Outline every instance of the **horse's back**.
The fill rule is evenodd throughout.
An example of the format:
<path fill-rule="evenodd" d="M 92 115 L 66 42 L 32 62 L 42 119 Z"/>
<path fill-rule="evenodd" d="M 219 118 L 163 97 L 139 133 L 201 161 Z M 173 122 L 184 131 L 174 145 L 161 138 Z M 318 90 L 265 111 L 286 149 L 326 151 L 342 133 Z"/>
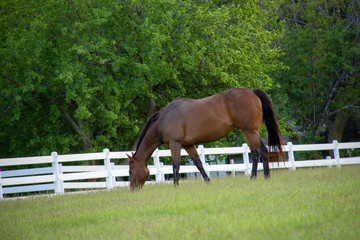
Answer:
<path fill-rule="evenodd" d="M 233 128 L 230 118 L 226 118 L 227 111 L 219 95 L 218 94 L 202 99 L 177 99 L 168 104 L 162 113 L 159 123 L 159 129 L 164 143 L 169 144 L 167 143 L 172 140 L 183 143 L 181 145 L 190 145 L 212 141 L 216 140 L 228 134 Z"/>
<path fill-rule="evenodd" d="M 217 140 L 225 136 L 235 128 L 246 129 L 249 121 L 253 121 L 255 115 L 251 112 L 251 108 L 259 108 L 259 103 L 261 108 L 261 103 L 251 89 L 233 88 L 221 93 L 202 99 L 189 99 L 187 98 L 177 99 L 168 104 L 162 113 L 159 125 L 159 129 L 163 137 L 164 144 L 171 140 L 179 141 L 186 145 L 208 142 Z M 261 113 L 260 120 L 261 122 Z"/>

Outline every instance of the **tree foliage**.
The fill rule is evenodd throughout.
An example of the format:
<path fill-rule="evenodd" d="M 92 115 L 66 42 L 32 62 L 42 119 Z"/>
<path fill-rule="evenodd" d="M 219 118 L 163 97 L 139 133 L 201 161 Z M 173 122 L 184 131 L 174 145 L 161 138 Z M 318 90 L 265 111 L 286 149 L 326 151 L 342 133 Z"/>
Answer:
<path fill-rule="evenodd" d="M 289 67 L 288 71 L 277 72 L 274 77 L 278 80 L 282 87 L 276 91 L 276 105 L 280 107 L 282 114 L 295 121 L 306 129 L 306 135 L 305 142 L 330 141 L 336 139 L 340 141 L 346 126 L 357 125 L 348 140 L 353 141 L 359 140 L 360 119 L 359 115 L 360 95 L 360 12 L 359 2 L 353 0 L 345 1 L 338 0 L 324 1 L 315 0 L 309 1 L 280 1 L 279 14 L 285 21 L 286 31 L 281 43 L 284 55 L 280 60 Z"/>
<path fill-rule="evenodd" d="M 268 74 L 282 66 L 277 59 L 279 51 L 275 40 L 282 36 L 282 24 L 274 14 L 276 8 L 273 2 L 265 1 L 260 4 L 255 1 L 211 1 L 169 0 L 79 1 L 75 0 L 61 1 L 1 1 L 0 6 L 0 82 L 1 86 L 0 101 L 0 157 L 39 155 L 48 155 L 52 150 L 63 154 L 90 151 L 99 151 L 106 147 L 115 150 L 130 149 L 136 140 L 144 123 L 149 115 L 165 106 L 168 102 L 177 97 L 187 97 L 198 98 L 210 95 L 231 87 L 237 86 L 270 89 L 274 83 Z"/>

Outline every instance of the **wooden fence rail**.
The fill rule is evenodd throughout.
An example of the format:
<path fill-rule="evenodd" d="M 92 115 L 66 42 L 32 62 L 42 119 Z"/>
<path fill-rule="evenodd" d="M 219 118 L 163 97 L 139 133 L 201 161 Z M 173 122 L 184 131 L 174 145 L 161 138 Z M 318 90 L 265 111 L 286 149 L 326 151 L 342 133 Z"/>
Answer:
<path fill-rule="evenodd" d="M 132 154 L 129 152 L 110 152 L 107 148 L 100 153 L 94 153 L 63 155 L 59 155 L 55 152 L 48 156 L 0 159 L 0 199 L 9 194 L 21 193 L 49 191 L 58 194 L 63 194 L 66 190 L 75 189 L 89 189 L 122 187 L 130 185 L 128 181 L 117 181 L 117 177 L 129 177 L 128 165 L 116 165 L 110 160 L 127 158 L 126 154 Z M 360 142 L 340 143 L 333 141 L 332 143 L 324 144 L 298 145 L 294 145 L 290 142 L 283 146 L 283 150 L 288 153 L 288 160 L 282 163 L 274 163 L 270 164 L 270 168 L 287 168 L 294 170 L 299 167 L 336 166 L 351 164 L 360 164 L 360 156 L 354 156 L 341 158 L 338 150 L 345 149 L 351 150 L 360 148 Z M 215 148 L 205 148 L 201 145 L 197 148 L 206 172 L 228 172 L 234 174 L 237 172 L 242 172 L 249 176 L 251 169 L 251 164 L 249 161 L 250 150 L 246 143 L 239 147 Z M 159 159 L 163 157 L 171 157 L 170 150 L 157 150 L 152 154 L 154 165 L 149 165 L 150 175 L 155 176 L 155 181 L 148 181 L 147 183 L 156 183 L 165 182 L 165 174 L 173 174 L 172 166 L 163 164 Z M 205 164 L 206 156 L 211 155 L 230 155 L 237 155 L 242 153 L 244 163 L 236 163 L 211 165 Z M 318 151 L 320 150 L 333 151 L 334 158 L 328 157 L 326 159 L 310 160 L 295 160 L 294 152 Z M 62 165 L 62 163 L 85 161 L 90 160 L 104 160 L 104 165 L 96 166 L 86 165 L 74 166 Z M 190 165 L 182 165 L 180 168 L 180 173 L 198 173 L 197 167 Z M 25 169 L 1 171 L 1 167 L 12 166 L 21 166 L 26 167 Z M 45 167 L 31 167 L 36 164 L 49 165 Z M 187 156 L 186 152 L 182 149 L 181 156 Z M 262 166 L 260 163 L 258 170 L 262 170 Z M 80 180 L 88 180 L 85 182 Z"/>

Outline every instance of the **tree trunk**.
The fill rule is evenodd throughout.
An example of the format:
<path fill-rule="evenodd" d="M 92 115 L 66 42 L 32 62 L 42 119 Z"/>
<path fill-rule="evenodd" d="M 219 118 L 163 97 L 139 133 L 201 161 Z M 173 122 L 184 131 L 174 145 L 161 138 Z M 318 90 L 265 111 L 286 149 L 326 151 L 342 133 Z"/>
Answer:
<path fill-rule="evenodd" d="M 333 123 L 327 124 L 328 132 L 328 141 L 331 142 L 334 140 L 336 140 L 339 142 L 341 142 L 342 137 L 345 128 L 349 119 L 349 115 L 345 112 L 343 111 L 337 114 Z"/>
<path fill-rule="evenodd" d="M 84 132 L 82 128 L 81 123 L 77 124 L 71 117 L 70 115 L 66 110 L 62 109 L 61 111 L 62 111 L 64 115 L 71 125 L 76 132 L 82 137 L 83 141 L 83 146 L 84 150 L 88 150 L 92 148 L 91 140 L 90 139 L 89 135 Z"/>

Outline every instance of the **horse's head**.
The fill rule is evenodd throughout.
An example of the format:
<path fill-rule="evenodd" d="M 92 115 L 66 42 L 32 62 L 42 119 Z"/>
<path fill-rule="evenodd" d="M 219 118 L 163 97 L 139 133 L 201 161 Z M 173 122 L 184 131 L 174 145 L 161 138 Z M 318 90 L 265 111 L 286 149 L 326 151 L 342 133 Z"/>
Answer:
<path fill-rule="evenodd" d="M 141 189 L 145 182 L 150 176 L 150 173 L 146 163 L 142 161 L 138 161 L 134 158 L 134 154 L 132 157 L 128 155 L 127 155 L 129 159 L 129 169 L 130 183 L 130 187 L 132 190 L 137 189 Z"/>

